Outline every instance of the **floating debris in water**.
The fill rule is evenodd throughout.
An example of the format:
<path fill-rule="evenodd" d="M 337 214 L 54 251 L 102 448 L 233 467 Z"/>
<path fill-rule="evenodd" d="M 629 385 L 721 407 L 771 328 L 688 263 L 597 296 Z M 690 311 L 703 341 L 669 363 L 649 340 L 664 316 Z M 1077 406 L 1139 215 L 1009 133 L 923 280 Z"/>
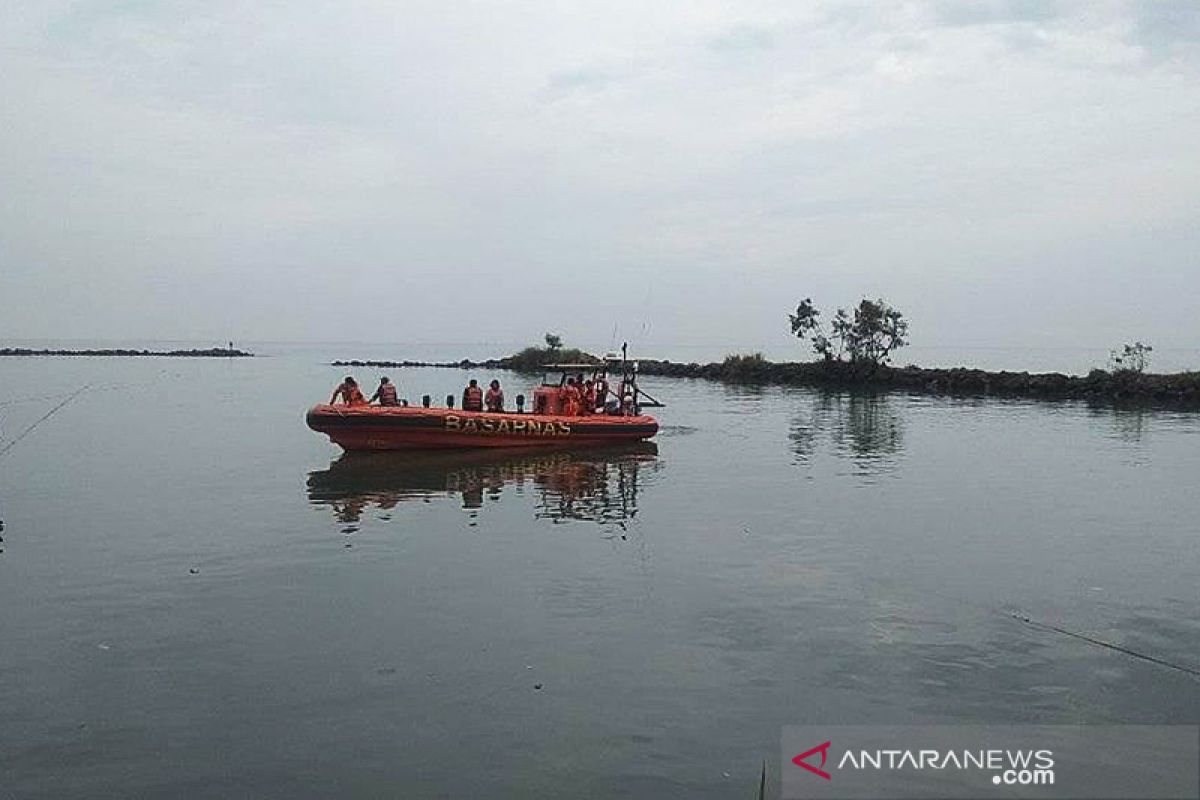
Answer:
<path fill-rule="evenodd" d="M 398 670 L 394 667 L 382 667 L 375 670 L 378 675 L 394 675 Z"/>
<path fill-rule="evenodd" d="M 534 689 L 539 691 L 543 689 L 543 685 L 542 683 L 538 683 L 534 685 Z"/>
<path fill-rule="evenodd" d="M 196 567 L 193 567 L 189 568 L 189 573 L 195 575 L 195 574 L 199 574 L 200 570 Z"/>
<path fill-rule="evenodd" d="M 107 651 L 111 649 L 110 645 L 106 643 L 99 643 L 96 648 Z"/>

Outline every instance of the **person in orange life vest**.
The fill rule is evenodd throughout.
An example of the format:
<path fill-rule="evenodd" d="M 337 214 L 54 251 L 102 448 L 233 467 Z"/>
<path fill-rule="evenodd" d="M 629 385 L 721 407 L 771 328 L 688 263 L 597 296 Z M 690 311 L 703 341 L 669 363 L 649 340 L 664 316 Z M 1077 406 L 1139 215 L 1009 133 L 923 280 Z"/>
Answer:
<path fill-rule="evenodd" d="M 370 399 L 369 402 L 374 402 L 378 400 L 380 406 L 395 406 L 399 405 L 396 387 L 390 381 L 388 377 L 385 376 L 380 378 L 380 385 Z"/>
<path fill-rule="evenodd" d="M 484 400 L 484 405 L 486 410 L 492 412 L 503 412 L 504 408 L 504 395 L 502 391 L 498 380 L 492 380 L 486 393 Z"/>
<path fill-rule="evenodd" d="M 580 412 L 580 408 L 582 399 L 579 387 L 576 384 L 574 378 L 568 377 L 565 385 L 561 388 L 559 397 L 560 401 L 560 414 L 567 416 L 578 416 Z"/>
<path fill-rule="evenodd" d="M 573 385 L 573 378 L 567 377 L 565 383 L 560 386 L 557 392 L 557 412 L 560 414 L 566 414 L 566 408 L 568 400 L 568 387 Z"/>
<path fill-rule="evenodd" d="M 462 400 L 462 410 L 467 411 L 483 411 L 483 394 L 482 390 L 478 385 L 476 379 L 470 379 L 469 384 L 463 391 Z"/>
<path fill-rule="evenodd" d="M 592 380 L 585 380 L 582 395 L 582 413 L 585 415 L 590 415 L 594 413 L 596 406 L 596 396 L 595 387 Z"/>
<path fill-rule="evenodd" d="M 353 377 L 347 376 L 341 384 L 335 389 L 330 401 L 331 405 L 336 403 L 339 396 L 342 398 L 342 402 L 347 405 L 366 405 L 366 401 Z"/>

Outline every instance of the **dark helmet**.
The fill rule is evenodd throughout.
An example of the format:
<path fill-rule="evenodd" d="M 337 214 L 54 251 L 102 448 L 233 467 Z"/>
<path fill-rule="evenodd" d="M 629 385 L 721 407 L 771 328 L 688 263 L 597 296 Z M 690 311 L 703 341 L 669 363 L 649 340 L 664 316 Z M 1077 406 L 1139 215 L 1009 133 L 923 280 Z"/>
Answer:
<path fill-rule="evenodd" d="M 381 384 L 385 384 L 389 383 L 389 378 L 385 376 L 382 376 L 380 380 Z"/>

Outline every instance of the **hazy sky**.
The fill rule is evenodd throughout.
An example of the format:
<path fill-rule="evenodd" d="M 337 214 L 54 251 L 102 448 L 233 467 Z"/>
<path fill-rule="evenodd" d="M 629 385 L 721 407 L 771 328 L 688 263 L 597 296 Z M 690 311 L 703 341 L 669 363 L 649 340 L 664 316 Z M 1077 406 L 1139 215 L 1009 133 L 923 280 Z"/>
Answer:
<path fill-rule="evenodd" d="M 799 3 L 617 2 L 193 2 L 6 2 L 0 47 L 0 338 L 71 337 L 511 342 L 556 329 L 571 343 L 601 350 L 617 335 L 652 351 L 656 342 L 775 349 L 788 342 L 786 315 L 804 295 L 826 308 L 882 295 L 910 316 L 915 344 L 1111 346 L 1136 337 L 1163 346 L 1200 346 L 1200 4 L 1197 0 Z"/>

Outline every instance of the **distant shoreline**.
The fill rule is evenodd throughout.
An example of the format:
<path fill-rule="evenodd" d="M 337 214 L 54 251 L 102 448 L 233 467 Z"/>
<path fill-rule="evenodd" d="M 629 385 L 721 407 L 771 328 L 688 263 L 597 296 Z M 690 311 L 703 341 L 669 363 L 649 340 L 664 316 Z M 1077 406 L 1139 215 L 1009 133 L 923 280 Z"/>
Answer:
<path fill-rule="evenodd" d="M 254 353 L 231 348 L 218 348 L 160 351 L 125 349 L 99 349 L 77 350 L 47 349 L 38 350 L 22 348 L 0 348 L 0 357 L 157 357 L 236 358 L 254 357 Z"/>
<path fill-rule="evenodd" d="M 979 396 L 1121 403 L 1147 403 L 1200 408 L 1200 372 L 1157 374 L 1094 370 L 1086 376 L 957 368 L 935 368 L 878 366 L 873 368 L 844 362 L 773 362 L 753 357 L 732 357 L 721 363 L 680 363 L 667 360 L 638 360 L 641 375 L 710 380 L 729 384 L 803 386 L 852 390 L 887 391 L 956 396 Z M 449 362 L 346 360 L 331 362 L 337 367 L 495 369 L 517 370 L 512 357 L 474 361 L 467 359 Z"/>

